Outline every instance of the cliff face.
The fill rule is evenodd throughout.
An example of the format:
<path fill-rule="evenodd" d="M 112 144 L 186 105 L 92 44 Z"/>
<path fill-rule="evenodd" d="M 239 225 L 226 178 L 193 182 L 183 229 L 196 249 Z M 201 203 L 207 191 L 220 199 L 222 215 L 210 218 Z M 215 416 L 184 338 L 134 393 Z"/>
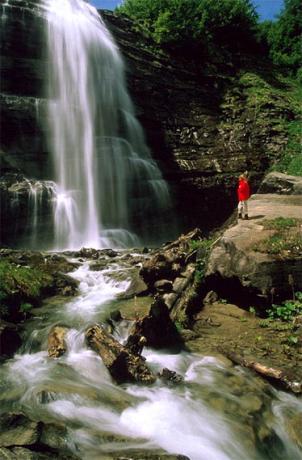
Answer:
<path fill-rule="evenodd" d="M 49 160 L 45 138 L 45 101 L 43 97 L 44 89 L 45 75 L 47 68 L 44 52 L 44 37 L 45 24 L 36 1 L 15 0 L 0 6 L 1 29 L 0 40 L 1 75 L 0 95 L 1 113 L 0 125 L 1 141 L 0 147 L 1 159 L 1 173 L 16 171 L 24 173 L 27 177 L 43 178 L 50 174 Z"/>
<path fill-rule="evenodd" d="M 203 68 L 202 57 L 198 67 L 187 61 L 175 61 L 161 50 L 156 50 L 155 45 L 134 30 L 132 22 L 106 11 L 103 16 L 119 45 L 126 60 L 129 88 L 136 105 L 138 115 L 145 129 L 147 140 L 166 177 L 174 193 L 177 210 L 183 229 L 189 229 L 197 225 L 205 229 L 221 224 L 228 216 L 236 204 L 236 189 L 238 175 L 247 169 L 250 173 L 252 181 L 252 192 L 256 192 L 265 171 L 280 155 L 287 141 L 287 133 L 280 125 L 280 120 L 289 120 L 295 117 L 288 102 L 274 90 L 281 84 L 273 79 L 271 70 L 268 64 L 262 63 L 258 67 L 252 59 L 246 56 L 244 69 L 235 68 L 232 63 L 226 63 L 224 72 L 219 73 Z M 261 97 L 264 91 L 268 100 Z"/>
<path fill-rule="evenodd" d="M 205 230 L 221 224 L 231 212 L 236 202 L 235 190 L 238 174 L 247 169 L 251 174 L 253 191 L 255 192 L 265 170 L 281 152 L 286 140 L 286 132 L 271 123 L 271 111 L 275 120 L 294 118 L 290 106 L 277 95 L 271 106 L 253 101 L 249 92 L 253 85 L 252 77 L 240 76 L 229 63 L 224 74 L 212 74 L 172 59 L 160 50 L 156 50 L 151 42 L 135 30 L 132 23 L 109 12 L 103 12 L 103 16 L 125 58 L 129 90 L 134 100 L 138 116 L 145 130 L 147 141 L 166 178 L 170 185 L 180 223 L 180 231 L 198 225 Z M 0 5 L 1 25 L 1 56 L 2 68 L 0 94 L 1 101 L 1 173 L 10 175 L 2 180 L 0 188 L 2 203 L 11 201 L 16 198 L 9 190 L 15 190 L 11 173 L 23 174 L 28 178 L 40 181 L 52 179 L 52 165 L 46 141 L 47 127 L 45 93 L 45 77 L 47 70 L 47 62 L 44 54 L 45 22 L 35 0 L 10 0 L 9 5 Z M 19 217 L 5 205 L 3 209 L 2 219 L 5 228 L 10 228 L 10 222 Z M 2 233 L 3 243 L 11 243 L 8 230 Z M 268 73 L 260 78 L 266 84 Z"/>

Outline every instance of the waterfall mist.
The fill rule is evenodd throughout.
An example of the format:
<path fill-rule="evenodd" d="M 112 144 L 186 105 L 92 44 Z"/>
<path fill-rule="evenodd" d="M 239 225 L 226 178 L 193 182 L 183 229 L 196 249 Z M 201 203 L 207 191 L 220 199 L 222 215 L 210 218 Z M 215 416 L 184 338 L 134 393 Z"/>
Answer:
<path fill-rule="evenodd" d="M 163 240 L 167 235 L 160 235 L 160 219 L 167 221 L 167 213 L 170 208 L 169 192 L 165 182 L 145 143 L 143 131 L 135 116 L 133 105 L 126 88 L 124 66 L 116 45 L 96 9 L 83 0 L 44 0 L 48 25 L 49 82 L 48 86 L 50 146 L 53 156 L 57 192 L 54 203 L 55 236 L 54 249 L 75 249 L 85 246 L 98 248 L 107 247 L 124 247 Z"/>

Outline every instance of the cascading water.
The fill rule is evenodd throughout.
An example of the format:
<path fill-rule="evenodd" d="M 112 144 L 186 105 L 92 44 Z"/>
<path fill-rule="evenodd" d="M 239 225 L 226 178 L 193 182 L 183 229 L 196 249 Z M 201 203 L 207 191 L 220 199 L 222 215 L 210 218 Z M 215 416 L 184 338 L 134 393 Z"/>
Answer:
<path fill-rule="evenodd" d="M 49 76 L 49 106 L 50 142 L 53 155 L 58 192 L 55 203 L 55 248 L 60 249 L 73 249 L 85 246 L 98 248 L 112 246 L 127 247 L 138 243 L 136 232 L 142 237 L 169 207 L 169 195 L 167 186 L 145 143 L 142 129 L 134 114 L 133 106 L 126 89 L 123 63 L 115 43 L 95 8 L 83 0 L 44 0 L 48 25 Z"/>
<path fill-rule="evenodd" d="M 167 350 L 158 351 L 149 349 L 142 350 L 146 361 L 155 374 L 166 367 L 183 376 L 183 383 L 176 385 L 164 383 L 159 380 L 152 386 L 130 384 L 118 385 L 112 380 L 100 357 L 85 344 L 85 329 L 95 321 L 105 322 L 111 311 L 124 305 L 115 297 L 127 289 L 131 279 L 126 276 L 120 281 L 112 275 L 123 270 L 125 275 L 133 269 L 123 261 L 121 265 L 111 262 L 107 257 L 107 265 L 102 271 L 94 271 L 89 268 L 90 261 L 83 263 L 77 260 L 79 267 L 71 275 L 80 282 L 80 295 L 64 305 L 64 300 L 53 299 L 35 312 L 36 316 L 25 324 L 27 340 L 14 358 L 0 367 L 0 413 L 6 421 L 5 413 L 24 414 L 32 420 L 39 421 L 39 429 L 42 433 L 38 447 L 48 453 L 50 441 L 52 458 L 67 458 L 71 454 L 83 460 L 149 459 L 166 458 L 165 454 L 183 455 L 190 460 L 302 460 L 302 453 L 299 438 L 295 438 L 294 423 L 298 424 L 301 419 L 302 403 L 298 398 L 276 390 L 261 381 L 246 370 L 232 368 L 220 358 L 182 352 L 174 355 Z M 63 324 L 68 330 L 66 341 L 67 352 L 57 359 L 47 357 L 47 335 L 53 324 Z M 115 326 L 115 336 L 121 341 L 126 337 L 132 323 L 125 320 Z M 5 445 L 15 441 L 16 436 L 10 426 L 4 426 Z M 57 454 L 54 449 L 59 449 L 63 456 Z M 24 442 L 21 434 L 17 442 Z"/>

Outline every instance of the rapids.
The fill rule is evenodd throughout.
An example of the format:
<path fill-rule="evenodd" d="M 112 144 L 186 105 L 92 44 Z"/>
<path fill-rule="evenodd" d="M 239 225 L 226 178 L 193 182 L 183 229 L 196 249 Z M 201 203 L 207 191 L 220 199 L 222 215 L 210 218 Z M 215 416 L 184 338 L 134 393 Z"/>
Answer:
<path fill-rule="evenodd" d="M 111 310 L 119 308 L 118 294 L 126 290 L 130 282 L 130 267 L 113 264 L 108 259 L 108 265 L 102 271 L 92 271 L 86 261 L 71 275 L 80 281 L 80 294 L 68 302 L 51 299 L 40 309 L 36 309 L 36 316 L 26 323 L 26 338 L 22 349 L 1 367 L 1 407 L 6 411 L 23 412 L 33 419 L 49 423 L 53 422 L 66 424 L 68 434 L 65 448 L 70 450 L 81 459 L 88 460 L 114 458 L 114 453 L 118 453 L 125 458 L 138 451 L 143 459 L 147 452 L 179 454 L 194 460 L 301 460 L 302 453 L 292 438 L 289 423 L 290 418 L 302 414 L 302 402 L 297 398 L 274 389 L 246 370 L 234 367 L 220 357 L 202 356 L 186 352 L 174 353 L 169 350 L 156 351 L 146 348 L 143 353 L 148 363 L 155 372 L 167 367 L 183 376 L 184 382 L 175 386 L 166 384 L 158 380 L 154 386 L 147 387 L 130 384 L 117 386 L 112 380 L 100 357 L 86 346 L 83 333 L 87 326 L 96 321 L 104 323 Z M 67 337 L 67 353 L 58 359 L 50 359 L 47 355 L 47 335 L 52 325 L 57 323 L 70 327 Z M 115 334 L 120 341 L 125 340 L 132 322 L 124 320 L 116 325 Z M 117 270 L 126 272 L 122 282 L 115 280 L 113 275 Z"/>

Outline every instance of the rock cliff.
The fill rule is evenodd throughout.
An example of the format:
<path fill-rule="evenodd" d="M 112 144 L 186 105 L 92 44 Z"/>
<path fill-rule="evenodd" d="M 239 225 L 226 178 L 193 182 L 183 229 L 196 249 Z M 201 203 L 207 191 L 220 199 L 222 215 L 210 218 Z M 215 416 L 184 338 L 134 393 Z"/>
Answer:
<path fill-rule="evenodd" d="M 223 70 L 203 69 L 181 59 L 177 60 L 169 56 L 141 33 L 136 31 L 132 22 L 105 10 L 102 14 L 125 58 L 129 89 L 134 100 L 138 116 L 145 130 L 147 141 L 166 178 L 170 185 L 180 223 L 180 230 L 186 230 L 197 225 L 206 230 L 219 225 L 231 214 L 235 204 L 235 189 L 238 174 L 247 168 L 251 173 L 253 191 L 256 191 L 264 172 L 281 153 L 287 141 L 287 134 L 280 124 L 280 120 L 290 120 L 295 117 L 289 103 L 279 94 L 273 94 L 270 103 L 250 96 L 255 87 L 261 85 L 269 92 L 275 85 L 269 69 L 264 65 L 256 69 L 250 58 L 245 59 L 245 68 L 236 69 L 231 63 L 226 63 Z M 37 1 L 13 0 L 0 6 L 1 25 L 4 31 L 1 35 L 1 58 L 2 64 L 1 87 L 1 174 L 18 173 L 32 180 L 48 180 L 53 178 L 51 161 L 46 140 L 47 125 L 45 95 L 45 74 L 48 68 L 44 53 L 45 23 Z M 8 229 L 13 224 L 12 213 L 6 204 L 2 211 L 2 221 Z M 15 199 L 4 179 L 1 201 L 7 203 Z M 2 235 L 4 244 L 12 244 L 7 231 Z"/>

